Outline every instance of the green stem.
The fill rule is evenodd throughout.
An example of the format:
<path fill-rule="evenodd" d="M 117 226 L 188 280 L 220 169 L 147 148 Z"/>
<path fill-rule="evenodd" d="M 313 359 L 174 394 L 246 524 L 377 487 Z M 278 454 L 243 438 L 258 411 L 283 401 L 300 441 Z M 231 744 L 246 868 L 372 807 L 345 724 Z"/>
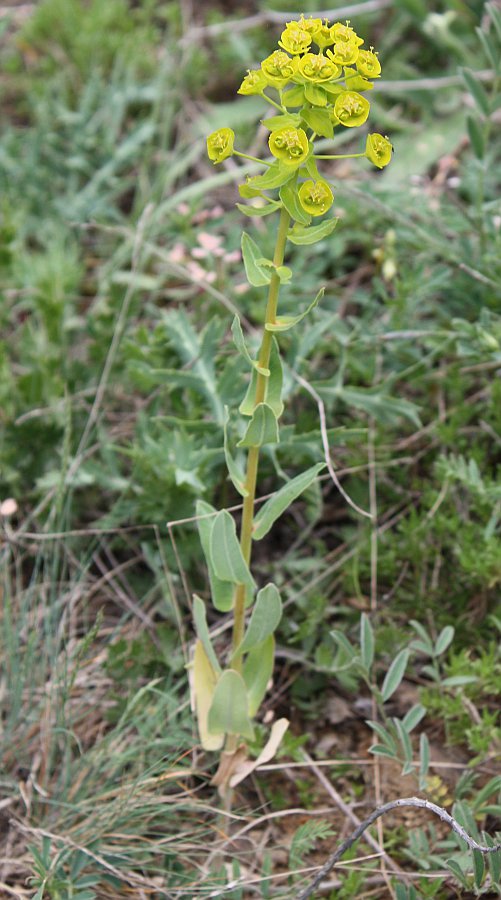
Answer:
<path fill-rule="evenodd" d="M 285 108 L 281 105 L 279 104 L 263 92 L 259 95 L 261 96 L 269 103 L 279 110 L 281 113 L 285 113 Z"/>
<path fill-rule="evenodd" d="M 273 164 L 266 161 L 245 153 L 233 149 L 233 155 L 249 160 L 260 163 L 260 164 L 269 167 Z"/>
<path fill-rule="evenodd" d="M 248 566 L 251 560 L 254 506 L 259 460 L 259 447 L 252 447 L 248 451 L 245 484 L 247 494 L 244 499 L 241 525 L 240 544 L 243 556 Z M 232 643 L 233 654 L 244 637 L 245 619 L 245 598 L 246 590 L 244 585 L 237 585 L 235 592 Z M 283 265 L 288 230 L 290 222 L 290 214 L 282 207 L 279 223 L 273 260 L 275 267 Z M 264 324 L 272 323 L 276 321 L 280 283 L 278 275 L 273 271 L 270 283 Z M 260 368 L 269 370 L 273 334 L 265 329 L 263 336 L 258 358 Z M 253 408 L 265 401 L 268 378 L 258 371 Z M 241 673 L 242 669 L 242 658 L 239 653 L 232 657 L 232 668 Z M 237 747 L 237 736 L 229 735 L 226 744 L 226 749 L 229 753 Z"/>
<path fill-rule="evenodd" d="M 366 153 L 365 152 L 361 153 L 352 154 L 334 155 L 319 155 L 315 154 L 315 159 L 338 159 L 359 158 L 366 157 Z"/>

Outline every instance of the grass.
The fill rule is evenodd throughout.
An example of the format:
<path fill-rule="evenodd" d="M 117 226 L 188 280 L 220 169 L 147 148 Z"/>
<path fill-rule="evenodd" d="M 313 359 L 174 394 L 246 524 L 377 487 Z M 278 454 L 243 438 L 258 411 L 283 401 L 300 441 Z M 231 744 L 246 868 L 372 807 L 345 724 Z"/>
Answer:
<path fill-rule="evenodd" d="M 356 646 L 360 611 L 370 612 L 376 640 L 374 679 L 381 685 L 395 652 L 417 638 L 408 621 L 416 618 L 434 639 L 452 623 L 455 639 L 437 661 L 438 681 L 423 650 L 414 649 L 403 690 L 393 697 L 389 717 L 402 717 L 414 701 L 424 704 L 434 777 L 428 796 L 440 803 L 444 788 L 466 822 L 493 835 L 500 829 L 499 612 L 500 272 L 499 135 L 459 65 L 487 73 L 479 82 L 494 108 L 497 88 L 475 26 L 494 38 L 481 4 L 442 4 L 431 14 L 425 4 L 395 2 L 357 17 L 356 28 L 379 48 L 387 82 L 373 96 L 375 121 L 397 146 L 394 162 L 382 175 L 335 168 L 338 227 L 329 242 L 301 251 L 301 289 L 287 300 L 293 310 L 326 285 L 326 295 L 305 329 L 283 341 L 289 414 L 279 451 L 265 454 L 262 495 L 322 457 L 318 403 L 304 385 L 312 385 L 325 406 L 331 451 L 342 486 L 358 505 L 378 511 L 374 530 L 349 509 L 327 476 L 319 481 L 259 548 L 258 576 L 279 582 L 288 610 L 279 635 L 279 663 L 266 714 L 291 717 L 291 731 L 277 760 L 241 786 L 232 816 L 223 819 L 211 781 L 215 760 L 199 750 L 189 707 L 186 669 L 192 637 L 189 610 L 191 591 L 208 591 L 193 515 L 198 496 L 222 508 L 239 502 L 225 476 L 220 412 L 243 396 L 245 368 L 230 351 L 229 324 L 235 304 L 251 338 L 262 298 L 245 284 L 237 254 L 241 220 L 234 207 L 239 169 L 214 170 L 205 157 L 205 133 L 225 123 L 250 136 L 259 111 L 251 98 L 232 102 L 243 71 L 263 55 L 269 38 L 259 23 L 225 35 L 216 12 L 197 11 L 198 46 L 189 45 L 190 26 L 174 3 L 83 3 L 42 0 L 26 19 L 4 16 L 0 51 L 4 105 L 0 151 L 0 326 L 0 500 L 15 499 L 18 512 L 1 516 L 2 854 L 0 889 L 6 896 L 84 900 L 128 897 L 294 897 L 355 815 L 361 819 L 376 801 L 416 792 L 416 783 L 399 768 L 369 753 L 370 693 L 328 633 L 337 628 Z M 500 896 L 495 869 L 475 887 L 471 861 L 453 838 L 421 816 L 384 822 L 387 875 L 366 843 L 337 869 L 326 895 L 389 897 L 386 878 L 404 869 L 419 897 Z M 452 857 L 468 876 L 462 885 L 445 864 Z M 210 622 L 224 641 L 227 624 Z M 266 219 L 259 243 L 270 243 Z"/>

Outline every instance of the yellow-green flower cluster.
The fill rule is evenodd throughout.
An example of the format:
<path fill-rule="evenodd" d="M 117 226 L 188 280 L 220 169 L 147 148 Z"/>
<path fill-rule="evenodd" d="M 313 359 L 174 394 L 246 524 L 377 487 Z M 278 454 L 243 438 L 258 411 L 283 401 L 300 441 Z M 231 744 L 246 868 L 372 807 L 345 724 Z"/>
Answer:
<path fill-rule="evenodd" d="M 268 143 L 273 159 L 268 175 L 248 179 L 248 185 L 253 193 L 267 199 L 265 191 L 280 188 L 280 200 L 286 205 L 285 198 L 290 198 L 291 184 L 300 207 L 308 217 L 323 215 L 333 203 L 332 189 L 318 173 L 314 144 L 318 136 L 333 140 L 336 127 L 353 128 L 362 127 L 369 117 L 370 103 L 363 93 L 373 88 L 374 80 L 380 77 L 381 67 L 375 48 L 363 49 L 363 41 L 350 24 L 302 15 L 299 19 L 287 23 L 278 42 L 278 48 L 263 60 L 259 68 L 248 71 L 237 92 L 243 95 L 260 95 L 280 113 L 262 121 L 271 132 Z M 233 148 L 234 133 L 229 128 L 222 128 L 208 137 L 208 156 L 216 165 L 234 154 L 246 156 Z M 379 134 L 368 134 L 364 152 L 350 155 L 364 156 L 380 170 L 391 161 L 392 145 L 388 139 Z"/>

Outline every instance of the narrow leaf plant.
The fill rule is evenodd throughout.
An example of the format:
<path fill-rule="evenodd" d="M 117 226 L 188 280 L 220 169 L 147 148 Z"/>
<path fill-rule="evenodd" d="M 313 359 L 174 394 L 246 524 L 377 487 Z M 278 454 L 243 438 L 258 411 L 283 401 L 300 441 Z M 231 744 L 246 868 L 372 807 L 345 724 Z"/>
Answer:
<path fill-rule="evenodd" d="M 247 761 L 246 743 L 254 738 L 254 721 L 273 671 L 276 631 L 283 609 L 278 588 L 270 582 L 259 590 L 251 571 L 253 542 L 264 538 L 280 515 L 316 480 L 325 463 L 318 463 L 290 480 L 254 512 L 261 447 L 279 442 L 279 421 L 282 414 L 282 369 L 278 339 L 281 333 L 297 326 L 322 299 L 322 289 L 306 309 L 294 316 L 279 315 L 279 289 L 294 277 L 285 260 L 288 243 L 305 246 L 329 237 L 338 221 L 328 214 L 334 202 L 334 189 L 320 169 L 325 159 L 365 158 L 380 169 L 390 162 L 393 147 L 386 136 L 368 132 L 363 151 L 339 154 L 315 152 L 318 139 L 332 141 L 344 128 L 363 128 L 369 116 L 370 104 L 365 94 L 371 90 L 382 70 L 375 49 L 363 49 L 363 41 L 349 24 L 304 16 L 287 24 L 278 43 L 278 48 L 245 76 L 237 93 L 244 95 L 259 95 L 274 113 L 262 122 L 270 132 L 268 143 L 270 158 L 260 160 L 236 149 L 234 130 L 225 126 L 207 138 L 208 157 L 216 165 L 233 156 L 260 162 L 265 172 L 248 178 L 238 189 L 245 203 L 236 204 L 241 212 L 251 217 L 277 215 L 276 243 L 271 257 L 267 257 L 252 237 L 244 232 L 241 245 L 246 277 L 252 286 L 266 290 L 261 343 L 256 359 L 250 354 L 239 318 L 233 319 L 232 334 L 236 349 L 250 366 L 249 386 L 238 410 L 244 421 L 238 446 L 245 454 L 244 467 L 231 452 L 226 415 L 224 448 L 229 477 L 244 502 L 239 535 L 232 515 L 200 501 L 197 510 L 200 539 L 208 567 L 213 608 L 232 617 L 232 642 L 224 660 L 218 660 L 209 632 L 204 601 L 195 596 L 194 615 L 197 638 L 192 667 L 193 691 L 201 743 L 205 750 L 221 751 L 220 766 L 213 781 L 229 804 L 233 786 L 255 767 Z M 273 755 L 288 723 L 283 719 L 275 723 L 268 742 L 255 764 Z"/>

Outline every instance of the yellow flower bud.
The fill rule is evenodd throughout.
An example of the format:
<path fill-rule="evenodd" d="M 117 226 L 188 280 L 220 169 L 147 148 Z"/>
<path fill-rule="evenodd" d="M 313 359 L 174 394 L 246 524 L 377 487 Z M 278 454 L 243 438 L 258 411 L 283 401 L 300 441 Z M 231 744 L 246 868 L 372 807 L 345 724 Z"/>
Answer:
<path fill-rule="evenodd" d="M 298 61 L 297 57 L 291 58 L 288 54 L 281 50 L 276 50 L 261 63 L 261 68 L 267 83 L 279 90 L 283 88 L 293 78 L 297 71 Z"/>
<path fill-rule="evenodd" d="M 379 76 L 381 72 L 381 66 L 376 54 L 372 51 L 360 50 L 356 62 L 356 66 L 359 73 L 363 76 L 371 78 L 375 78 Z"/>
<path fill-rule="evenodd" d="M 393 147 L 388 138 L 376 133 L 367 135 L 366 148 L 366 156 L 371 162 L 379 168 L 385 167 L 391 160 Z"/>
<path fill-rule="evenodd" d="M 308 81 L 316 83 L 326 82 L 337 77 L 339 73 L 339 67 L 333 62 L 321 53 L 318 54 L 306 53 L 299 61 L 298 71 L 301 76 Z"/>
<path fill-rule="evenodd" d="M 297 167 L 307 158 L 309 151 L 309 144 L 307 136 L 304 130 L 291 127 L 286 127 L 271 133 L 269 140 L 269 145 L 271 153 L 278 159 L 286 165 Z"/>
<path fill-rule="evenodd" d="M 261 94 L 267 84 L 265 77 L 261 69 L 257 70 L 248 70 L 248 73 L 243 80 L 237 92 L 238 93 L 244 95 Z"/>
<path fill-rule="evenodd" d="M 307 30 L 301 27 L 301 23 L 293 22 L 289 22 L 282 33 L 279 42 L 279 46 L 292 55 L 297 55 L 306 52 L 310 47 L 312 39 L 311 33 Z"/>
<path fill-rule="evenodd" d="M 332 205 L 334 198 L 332 191 L 328 183 L 322 180 L 316 181 L 309 180 L 305 182 L 299 187 L 298 196 L 301 205 L 306 212 L 313 216 L 322 216 Z"/>
<path fill-rule="evenodd" d="M 313 36 L 313 41 L 317 44 L 320 49 L 324 49 L 325 47 L 329 46 L 333 43 L 333 39 L 331 34 L 331 30 L 327 18 L 314 33 Z"/>
<path fill-rule="evenodd" d="M 235 134 L 231 128 L 222 128 L 208 136 L 207 141 L 207 152 L 210 160 L 215 164 L 219 163 L 233 155 L 233 147 Z"/>
<path fill-rule="evenodd" d="M 337 96 L 334 106 L 334 111 L 335 115 L 341 124 L 347 127 L 356 127 L 363 124 L 368 118 L 370 107 L 369 101 L 359 93 L 352 91 L 344 91 Z"/>

